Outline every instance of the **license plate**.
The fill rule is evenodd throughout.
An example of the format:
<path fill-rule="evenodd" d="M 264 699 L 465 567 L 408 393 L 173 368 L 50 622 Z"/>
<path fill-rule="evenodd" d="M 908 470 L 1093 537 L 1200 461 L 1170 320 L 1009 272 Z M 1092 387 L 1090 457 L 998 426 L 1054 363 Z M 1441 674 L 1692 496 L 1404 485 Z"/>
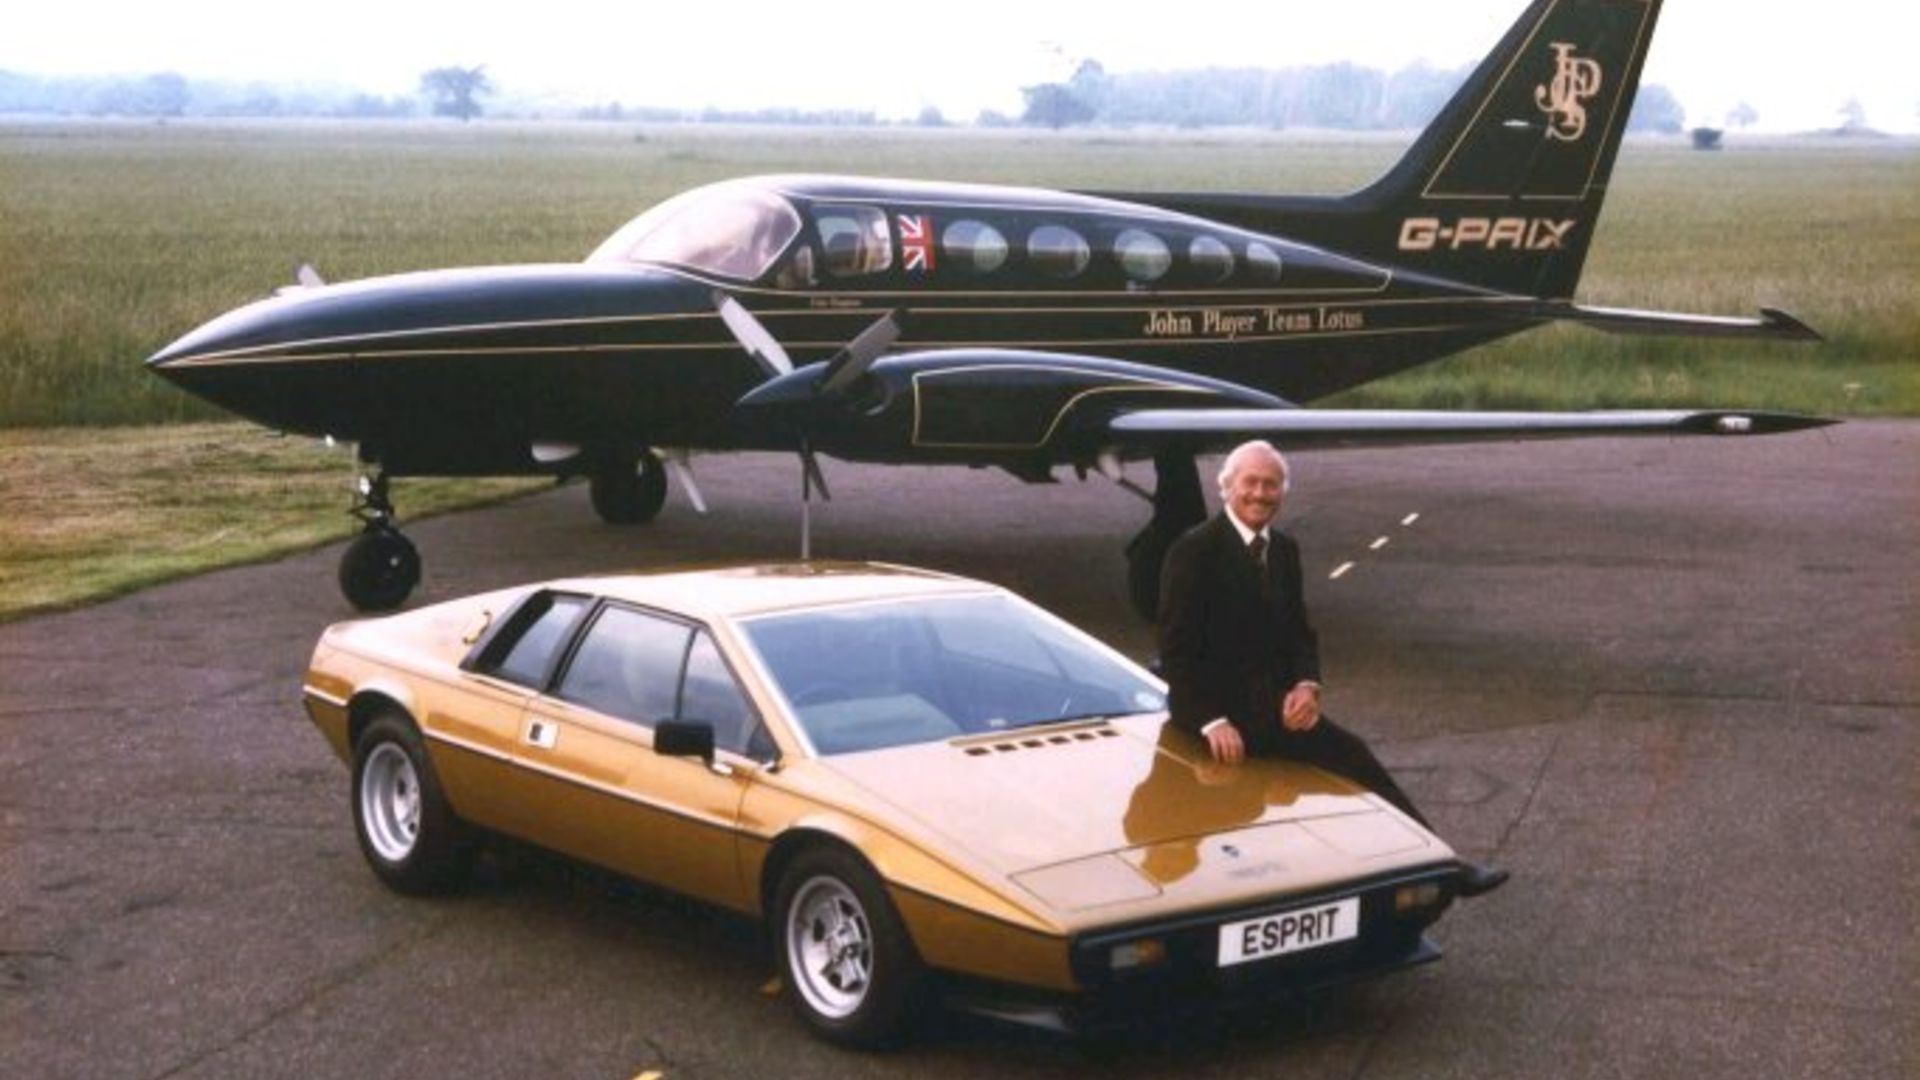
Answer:
<path fill-rule="evenodd" d="M 1342 900 L 1222 925 L 1219 936 L 1218 965 L 1224 967 L 1311 949 L 1355 938 L 1359 931 L 1359 897 L 1350 897 Z"/>

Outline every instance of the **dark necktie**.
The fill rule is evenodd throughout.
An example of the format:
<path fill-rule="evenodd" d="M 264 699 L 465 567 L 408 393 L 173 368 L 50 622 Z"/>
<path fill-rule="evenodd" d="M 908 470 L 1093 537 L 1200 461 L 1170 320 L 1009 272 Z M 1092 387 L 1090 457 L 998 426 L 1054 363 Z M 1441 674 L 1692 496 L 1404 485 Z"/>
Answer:
<path fill-rule="evenodd" d="M 1267 539 L 1263 534 L 1256 534 L 1247 546 L 1250 555 L 1254 562 L 1263 592 L 1269 588 L 1268 567 L 1266 559 Z"/>

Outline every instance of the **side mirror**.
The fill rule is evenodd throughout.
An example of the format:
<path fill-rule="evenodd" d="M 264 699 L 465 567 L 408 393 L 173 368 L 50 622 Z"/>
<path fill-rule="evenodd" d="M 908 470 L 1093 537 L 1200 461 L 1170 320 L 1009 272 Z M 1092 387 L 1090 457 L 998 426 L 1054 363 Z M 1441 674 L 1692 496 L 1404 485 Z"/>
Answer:
<path fill-rule="evenodd" d="M 660 721 L 654 728 L 653 749 L 658 754 L 675 757 L 694 757 L 711 764 L 715 756 L 715 734 L 711 724 L 694 721 Z"/>

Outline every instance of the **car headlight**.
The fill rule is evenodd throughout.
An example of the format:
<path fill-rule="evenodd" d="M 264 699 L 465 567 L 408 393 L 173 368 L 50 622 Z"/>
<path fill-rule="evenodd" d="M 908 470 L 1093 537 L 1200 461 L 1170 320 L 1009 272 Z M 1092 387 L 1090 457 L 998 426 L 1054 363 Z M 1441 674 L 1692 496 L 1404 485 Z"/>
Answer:
<path fill-rule="evenodd" d="M 1109 967 L 1116 972 L 1137 970 L 1154 966 L 1164 962 L 1168 956 L 1165 943 L 1159 939 L 1147 938 L 1115 945 L 1109 953 Z"/>
<path fill-rule="evenodd" d="M 1440 905 L 1446 897 L 1440 883 L 1428 881 L 1398 886 L 1394 896 L 1394 906 L 1396 914 L 1404 915 L 1428 911 Z"/>

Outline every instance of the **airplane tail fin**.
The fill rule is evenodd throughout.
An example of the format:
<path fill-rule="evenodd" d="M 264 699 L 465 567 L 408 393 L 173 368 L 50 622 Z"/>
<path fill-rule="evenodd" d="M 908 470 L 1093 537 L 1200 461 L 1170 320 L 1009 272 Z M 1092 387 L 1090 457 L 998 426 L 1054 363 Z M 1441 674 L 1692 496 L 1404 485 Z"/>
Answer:
<path fill-rule="evenodd" d="M 1583 265 L 1636 92 L 1661 0 L 1536 0 L 1477 68 L 1395 167 L 1373 185 L 1343 200 L 1377 224 L 1363 246 L 1400 265 L 1506 291 L 1559 299 L 1570 298 Z"/>
<path fill-rule="evenodd" d="M 1279 231 L 1291 238 L 1490 289 L 1554 300 L 1569 300 L 1580 275 L 1640 77 L 1662 0 L 1534 0 L 1393 168 L 1371 185 L 1348 196 L 1176 195 L 1123 196 L 1256 229 Z"/>

